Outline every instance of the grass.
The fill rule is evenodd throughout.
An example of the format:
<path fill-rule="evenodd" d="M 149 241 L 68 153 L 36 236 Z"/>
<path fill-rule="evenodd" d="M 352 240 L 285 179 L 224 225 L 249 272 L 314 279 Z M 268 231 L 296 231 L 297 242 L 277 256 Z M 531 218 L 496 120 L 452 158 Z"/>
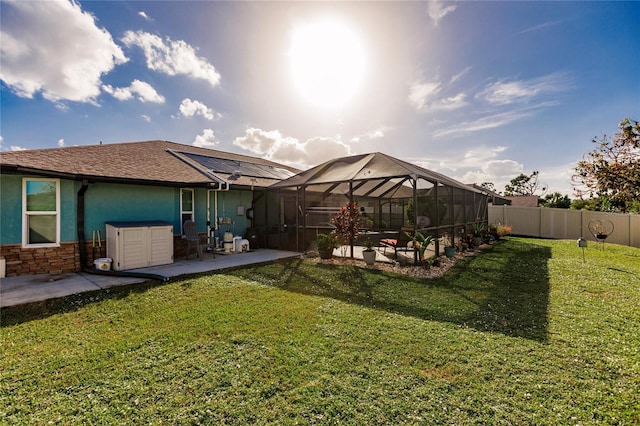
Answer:
<path fill-rule="evenodd" d="M 586 264 L 575 242 L 511 238 L 477 256 L 464 260 L 441 279 L 425 281 L 349 266 L 328 266 L 298 259 L 183 279 L 164 285 L 138 286 L 2 311 L 0 363 L 0 424 L 120 424 L 124 423 L 215 424 L 475 424 L 544 425 L 636 424 L 640 423 L 640 249 L 607 244 L 604 252 L 592 244 L 586 251 Z"/>

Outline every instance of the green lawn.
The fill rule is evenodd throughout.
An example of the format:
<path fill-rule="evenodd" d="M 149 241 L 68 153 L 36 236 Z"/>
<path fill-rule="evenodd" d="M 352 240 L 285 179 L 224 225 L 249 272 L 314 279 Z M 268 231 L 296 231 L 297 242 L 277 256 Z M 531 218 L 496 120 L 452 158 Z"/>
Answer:
<path fill-rule="evenodd" d="M 3 309 L 0 357 L 0 423 L 7 424 L 161 424 L 298 424 L 468 424 L 541 425 L 640 424 L 640 249 L 607 244 L 603 252 L 593 243 L 586 249 L 586 264 L 576 242 L 511 238 L 459 263 L 442 279 L 422 280 L 348 266 L 329 266 L 299 259 L 179 280 L 163 285 L 145 285 L 85 295 L 23 309 Z"/>

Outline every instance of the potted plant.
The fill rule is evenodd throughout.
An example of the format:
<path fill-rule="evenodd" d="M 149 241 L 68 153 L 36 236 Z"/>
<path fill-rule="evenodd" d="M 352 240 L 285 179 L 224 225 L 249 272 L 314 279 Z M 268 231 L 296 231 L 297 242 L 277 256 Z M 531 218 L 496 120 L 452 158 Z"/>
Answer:
<path fill-rule="evenodd" d="M 449 258 L 451 258 L 455 256 L 456 248 L 454 244 L 453 246 L 453 241 L 449 238 L 447 233 L 445 231 L 441 237 L 441 241 L 444 247 L 445 255 Z"/>
<path fill-rule="evenodd" d="M 427 270 L 431 265 L 430 259 L 425 259 L 425 253 L 428 246 L 436 239 L 430 235 L 424 236 L 420 231 L 415 231 L 413 238 L 413 247 L 418 250 L 419 256 L 420 261 Z M 410 237 L 411 235 L 407 233 Z"/>
<path fill-rule="evenodd" d="M 481 245 L 483 241 L 483 235 L 486 229 L 486 224 L 483 222 L 477 222 L 472 225 L 473 231 L 473 244 L 477 247 Z"/>
<path fill-rule="evenodd" d="M 338 247 L 337 238 L 336 234 L 332 232 L 327 234 L 317 234 L 316 240 L 318 248 L 318 252 L 321 259 L 330 259 L 333 255 L 334 249 Z"/>
<path fill-rule="evenodd" d="M 362 253 L 363 259 L 367 265 L 372 266 L 375 262 L 376 257 L 376 253 L 373 249 L 374 244 L 372 240 L 370 239 L 365 239 L 362 244 L 365 248 Z"/>

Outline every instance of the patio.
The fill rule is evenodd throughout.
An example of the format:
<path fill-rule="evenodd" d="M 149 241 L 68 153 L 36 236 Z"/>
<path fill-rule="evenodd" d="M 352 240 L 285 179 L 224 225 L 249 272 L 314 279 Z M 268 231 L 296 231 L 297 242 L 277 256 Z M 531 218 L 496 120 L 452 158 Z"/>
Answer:
<path fill-rule="evenodd" d="M 80 293 L 106 289 L 111 287 L 135 284 L 147 281 L 149 279 L 135 277 L 100 275 L 82 272 L 56 275 L 47 274 L 2 278 L 0 282 L 0 307 L 6 307 L 58 298 Z M 213 272 L 241 266 L 275 261 L 281 259 L 300 256 L 300 253 L 279 250 L 259 249 L 245 253 L 230 255 L 217 255 L 215 259 L 210 254 L 205 254 L 203 260 L 194 259 L 188 260 L 180 259 L 171 264 L 131 270 L 126 272 L 137 272 L 155 274 L 170 278 L 186 275 L 208 272 Z"/>

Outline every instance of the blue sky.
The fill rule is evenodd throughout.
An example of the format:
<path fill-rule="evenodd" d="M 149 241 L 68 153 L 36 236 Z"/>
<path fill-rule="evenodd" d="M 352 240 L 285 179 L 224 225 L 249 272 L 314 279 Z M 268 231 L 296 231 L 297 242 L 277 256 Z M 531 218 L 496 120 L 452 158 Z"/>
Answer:
<path fill-rule="evenodd" d="M 618 121 L 625 117 L 640 118 L 640 2 L 313 2 L 31 1 L 27 2 L 1 1 L 1 150 L 15 150 L 161 139 L 261 157 L 303 168 L 340 156 L 379 151 L 440 172 L 466 183 L 492 181 L 500 192 L 512 177 L 537 170 L 548 189 L 572 195 L 569 177 L 578 160 L 593 148 L 592 137 L 615 133 Z"/>

